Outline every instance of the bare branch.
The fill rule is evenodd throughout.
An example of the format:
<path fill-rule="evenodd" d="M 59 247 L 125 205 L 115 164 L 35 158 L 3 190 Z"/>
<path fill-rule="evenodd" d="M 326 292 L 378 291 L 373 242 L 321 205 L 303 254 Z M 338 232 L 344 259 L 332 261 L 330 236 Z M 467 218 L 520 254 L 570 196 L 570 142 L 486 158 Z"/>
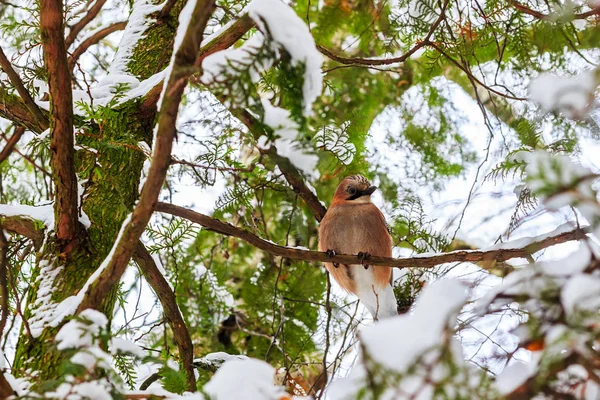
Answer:
<path fill-rule="evenodd" d="M 215 7 L 215 0 L 200 0 L 196 3 L 186 32 L 179 48 L 175 53 L 173 69 L 166 86 L 160 111 L 157 132 L 152 161 L 146 181 L 142 189 L 139 201 L 135 207 L 129 221 L 125 223 L 122 234 L 115 245 L 115 250 L 110 260 L 96 281 L 91 284 L 78 308 L 78 312 L 88 308 L 99 308 L 106 295 L 120 279 L 125 270 L 143 232 L 153 212 L 169 166 L 171 158 L 172 143 L 176 133 L 176 121 L 180 102 L 189 77 L 193 71 L 190 67 L 194 64 L 205 27 Z"/>
<path fill-rule="evenodd" d="M 88 38 L 83 41 L 73 52 L 69 58 L 69 70 L 73 70 L 80 56 L 90 47 L 98 43 L 103 39 L 112 33 L 121 30 L 125 29 L 127 22 L 125 21 L 121 21 L 110 25 L 104 28 L 99 30 L 92 35 Z"/>
<path fill-rule="evenodd" d="M 74 166 L 73 103 L 71 85 L 71 75 L 68 68 L 67 55 L 64 38 L 63 13 L 62 1 L 53 0 L 41 0 L 40 5 L 40 24 L 45 65 L 47 69 L 50 97 L 51 124 L 50 129 L 51 140 L 50 144 L 51 154 L 51 163 L 56 191 L 55 203 L 56 225 L 56 235 L 59 240 L 66 242 L 71 241 L 75 236 L 79 227 L 77 211 L 77 183 Z"/>
<path fill-rule="evenodd" d="M 537 19 L 544 20 L 553 19 L 556 18 L 549 14 L 545 14 L 538 11 L 532 9 L 522 4 L 515 0 L 509 0 L 509 3 L 516 9 L 525 14 L 532 16 Z M 585 19 L 592 16 L 600 15 L 600 5 L 586 12 L 572 15 L 571 17 L 577 20 L 581 19 Z"/>
<path fill-rule="evenodd" d="M 181 360 L 186 373 L 188 390 L 192 391 L 196 391 L 196 386 L 193 361 L 193 344 L 185 322 L 182 316 L 176 301 L 176 297 L 164 276 L 158 268 L 154 260 L 142 242 L 138 242 L 133 256 L 146 280 L 153 290 L 161 303 L 163 308 L 164 314 L 172 329 L 175 341 L 178 347 Z"/>
<path fill-rule="evenodd" d="M 530 255 L 545 248 L 558 244 L 574 240 L 580 240 L 586 237 L 585 231 L 581 229 L 577 229 L 549 237 L 520 248 L 508 248 L 489 250 L 465 251 L 458 251 L 427 256 L 419 256 L 407 258 L 395 258 L 372 256 L 368 259 L 368 264 L 374 266 L 386 266 L 398 268 L 430 268 L 444 263 L 465 262 L 488 262 L 492 261 L 501 262 L 514 258 L 525 258 Z M 156 211 L 170 214 L 186 219 L 218 233 L 239 238 L 268 253 L 286 258 L 314 262 L 333 262 L 341 264 L 360 264 L 365 262 L 357 255 L 337 254 L 331 257 L 327 253 L 277 245 L 272 242 L 263 239 L 244 229 L 205 215 L 171 204 L 159 202 L 156 206 Z"/>
<path fill-rule="evenodd" d="M 2 48 L 0 46 L 0 66 L 7 75 L 16 90 L 33 117 L 35 118 L 40 125 L 48 125 L 48 119 L 44 113 L 40 109 L 34 101 L 29 92 L 25 87 L 19 76 L 14 69 L 7 57 Z"/>
<path fill-rule="evenodd" d="M 97 0 L 94 4 L 84 16 L 75 24 L 71 27 L 68 35 L 65 41 L 66 47 L 67 49 L 74 43 L 77 36 L 98 14 L 102 8 L 106 1 L 107 0 Z"/>
<path fill-rule="evenodd" d="M 401 56 L 388 59 L 371 59 L 356 57 L 344 57 L 334 54 L 329 50 L 319 45 L 317 45 L 318 50 L 329 58 L 342 64 L 349 65 L 379 66 L 400 63 L 405 61 L 420 49 L 427 45 L 431 37 L 439 25 L 445 18 L 445 12 L 449 3 L 449 0 L 445 0 L 438 17 L 433 23 L 424 40 L 420 41 L 407 52 Z"/>
<path fill-rule="evenodd" d="M 0 163 L 7 159 L 14 149 L 17 143 L 25 132 L 25 128 L 21 126 L 16 126 L 13 134 L 7 142 L 5 146 L 0 153 Z"/>

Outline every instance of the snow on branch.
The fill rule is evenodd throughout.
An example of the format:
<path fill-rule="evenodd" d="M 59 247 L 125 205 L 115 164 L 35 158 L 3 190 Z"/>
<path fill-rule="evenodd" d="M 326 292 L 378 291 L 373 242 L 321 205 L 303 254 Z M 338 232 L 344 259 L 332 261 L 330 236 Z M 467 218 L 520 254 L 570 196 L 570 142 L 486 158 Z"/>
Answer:
<path fill-rule="evenodd" d="M 514 245 L 505 242 L 500 249 L 465 251 L 465 250 L 433 255 L 423 255 L 407 258 L 393 258 L 372 256 L 366 261 L 370 265 L 375 266 L 379 265 L 400 268 L 431 268 L 440 264 L 458 262 L 504 261 L 514 258 L 525 258 L 538 251 L 551 246 L 573 240 L 580 240 L 586 237 L 585 232 L 581 229 L 576 229 L 553 236 L 539 236 L 539 241 L 528 242 L 519 239 Z M 246 230 L 221 221 L 217 219 L 171 204 L 159 202 L 156 207 L 156 211 L 170 214 L 187 219 L 217 233 L 239 238 L 268 253 L 286 258 L 314 262 L 334 262 L 342 264 L 362 264 L 360 258 L 356 255 L 337 254 L 331 257 L 327 253 L 298 248 L 281 246 L 261 238 Z"/>
<path fill-rule="evenodd" d="M 305 116 L 312 114 L 312 104 L 321 93 L 323 80 L 321 70 L 322 58 L 316 47 L 314 40 L 305 22 L 296 14 L 294 10 L 279 0 L 253 0 L 248 7 L 248 12 L 250 16 L 256 23 L 263 34 L 268 35 L 272 42 L 272 47 L 275 52 L 282 49 L 290 55 L 292 65 L 303 64 L 305 68 L 303 88 L 304 104 L 304 112 Z"/>
<path fill-rule="evenodd" d="M 122 233 L 114 244 L 112 252 L 105 260 L 104 265 L 97 279 L 90 278 L 91 284 L 77 308 L 78 312 L 87 308 L 98 308 L 106 295 L 119 281 L 127 266 L 134 252 L 140 238 L 149 221 L 164 181 L 171 158 L 171 152 L 176 131 L 176 120 L 181 99 L 189 77 L 193 71 L 188 67 L 193 66 L 205 27 L 215 7 L 215 2 L 211 0 L 189 0 L 180 14 L 180 25 L 174 45 L 173 72 L 169 76 L 160 110 L 152 159 L 147 178 L 142 189 L 139 200 L 136 205 L 129 220 L 125 221 L 122 227 Z"/>
<path fill-rule="evenodd" d="M 553 111 L 564 114 L 567 118 L 574 119 L 585 119 L 589 113 L 594 102 L 594 93 L 600 82 L 600 69 L 596 69 L 583 72 L 575 76 L 559 76 L 549 73 L 540 74 L 537 78 L 533 79 L 529 86 L 530 99 L 540 105 L 544 112 Z"/>

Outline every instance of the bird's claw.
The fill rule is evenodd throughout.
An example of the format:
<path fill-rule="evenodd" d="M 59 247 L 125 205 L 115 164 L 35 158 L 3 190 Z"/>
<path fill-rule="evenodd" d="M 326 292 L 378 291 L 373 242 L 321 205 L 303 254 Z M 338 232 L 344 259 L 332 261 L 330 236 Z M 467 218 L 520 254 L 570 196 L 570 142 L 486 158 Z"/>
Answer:
<path fill-rule="evenodd" d="M 337 254 L 336 253 L 334 250 L 328 249 L 324 252 L 331 258 L 333 257 Z M 339 267 L 339 263 L 335 263 L 334 261 L 333 265 L 336 269 L 337 268 Z"/>
<path fill-rule="evenodd" d="M 367 252 L 359 252 L 357 255 L 358 258 L 362 265 L 364 266 L 365 270 L 369 268 L 369 265 L 364 263 L 371 257 L 371 254 Z"/>
<path fill-rule="evenodd" d="M 365 261 L 367 261 L 371 256 L 371 254 L 367 252 L 359 252 L 357 255 L 358 258 L 362 265 Z"/>

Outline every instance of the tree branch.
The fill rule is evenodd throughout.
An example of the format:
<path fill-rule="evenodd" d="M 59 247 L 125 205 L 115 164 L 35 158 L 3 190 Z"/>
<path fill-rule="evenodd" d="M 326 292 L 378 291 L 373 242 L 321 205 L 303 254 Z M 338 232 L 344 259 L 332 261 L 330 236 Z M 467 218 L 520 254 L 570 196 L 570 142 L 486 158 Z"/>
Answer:
<path fill-rule="evenodd" d="M 98 278 L 90 286 L 78 307 L 78 313 L 87 308 L 99 308 L 106 295 L 120 279 L 153 212 L 170 163 L 172 146 L 176 131 L 176 121 L 180 102 L 189 77 L 193 71 L 192 67 L 195 61 L 205 27 L 215 7 L 215 0 L 198 0 L 195 4 L 191 19 L 180 46 L 175 52 L 172 72 L 165 89 L 158 122 L 158 127 L 151 165 L 138 202 L 134 209 L 130 219 L 125 222 L 122 232 L 114 246 L 114 251 L 109 255 L 110 259 Z"/>
<path fill-rule="evenodd" d="M 69 65 L 69 70 L 72 71 L 76 64 L 80 56 L 90 47 L 96 44 L 109 35 L 117 31 L 125 29 L 128 21 L 122 21 L 110 25 L 104 28 L 99 30 L 89 37 L 82 42 L 71 54 L 68 61 Z"/>
<path fill-rule="evenodd" d="M 0 223 L 0 298 L 1 296 L 0 303 L 1 314 L 0 321 L 0 337 L 4 335 L 4 330 L 8 316 L 9 311 L 8 296 L 8 285 L 7 281 L 9 262 L 7 258 L 8 248 L 8 242 L 3 230 L 3 227 Z"/>
<path fill-rule="evenodd" d="M 21 126 L 15 126 L 13 134 L 7 142 L 5 146 L 0 153 L 0 163 L 7 159 L 14 149 L 17 143 L 25 132 L 25 128 Z"/>
<path fill-rule="evenodd" d="M 79 227 L 77 211 L 77 183 L 74 166 L 73 103 L 71 85 L 71 75 L 68 68 L 66 48 L 64 38 L 63 13 L 62 1 L 52 0 L 41 0 L 40 5 L 40 25 L 45 65 L 47 69 L 50 97 L 50 106 L 51 116 L 50 135 L 51 163 L 56 193 L 55 202 L 56 228 L 56 237 L 63 242 L 70 242 L 75 236 Z"/>
<path fill-rule="evenodd" d="M 554 19 L 555 17 L 550 14 L 545 14 L 538 11 L 532 9 L 522 4 L 515 0 L 508 0 L 511 5 L 516 9 L 525 14 L 532 16 L 537 19 L 543 20 Z M 572 15 L 572 18 L 577 20 L 580 19 L 585 19 L 592 16 L 596 15 L 600 15 L 600 5 L 586 12 Z"/>
<path fill-rule="evenodd" d="M 41 247 L 43 240 L 43 230 L 38 228 L 38 226 L 34 220 L 25 216 L 4 216 L 0 215 L 0 224 L 4 230 L 18 234 L 32 240 L 35 248 L 38 249 Z"/>
<path fill-rule="evenodd" d="M 102 8 L 106 1 L 107 0 L 97 0 L 94 4 L 84 16 L 75 24 L 71 27 L 68 35 L 65 41 L 66 48 L 68 48 L 74 43 L 77 36 L 85 27 L 90 22 L 96 17 Z"/>
<path fill-rule="evenodd" d="M 329 58 L 342 64 L 349 65 L 354 65 L 377 66 L 394 64 L 403 62 L 405 61 L 420 49 L 426 46 L 435 31 L 439 25 L 444 19 L 446 10 L 450 0 L 445 0 L 440 11 L 440 14 L 430 28 L 424 40 L 420 41 L 407 52 L 401 56 L 388 59 L 372 59 L 356 57 L 343 57 L 335 54 L 322 46 L 317 45 L 318 50 Z"/>
<path fill-rule="evenodd" d="M 377 266 L 386 266 L 400 268 L 431 268 L 439 264 L 459 262 L 477 262 L 492 261 L 501 262 L 514 258 L 525 258 L 530 255 L 545 248 L 558 244 L 574 240 L 580 240 L 586 237 L 585 231 L 581 229 L 576 229 L 571 231 L 546 238 L 519 248 L 508 248 L 489 250 L 465 251 L 458 251 L 427 256 L 418 256 L 407 258 L 396 258 L 372 256 L 367 261 L 368 265 Z M 171 204 L 160 202 L 156 206 L 156 211 L 166 213 L 186 219 L 218 233 L 239 238 L 265 252 L 286 258 L 314 262 L 333 262 L 341 264 L 362 264 L 361 259 L 356 255 L 338 254 L 330 257 L 327 253 L 277 245 L 272 242 L 263 239 L 244 229 L 205 215 Z"/>
<path fill-rule="evenodd" d="M 319 222 L 323 219 L 327 210 L 323 205 L 315 194 L 306 184 L 301 174 L 288 158 L 278 154 L 276 147 L 272 146 L 267 149 L 258 149 L 261 153 L 265 154 L 277 165 L 287 181 L 291 185 L 293 189 L 306 203 L 315 217 Z M 230 112 L 240 120 L 249 130 L 256 141 L 263 135 L 267 135 L 264 129 L 264 125 L 258 122 L 255 117 L 245 110 L 230 109 Z"/>
<path fill-rule="evenodd" d="M 34 118 L 22 99 L 15 95 L 8 93 L 3 86 L 0 85 L 0 116 L 7 119 L 32 131 L 37 133 L 41 133 L 50 127 L 48 123 L 42 123 Z"/>
<path fill-rule="evenodd" d="M 25 87 L 22 81 L 18 75 L 1 47 L 0 48 L 0 66 L 4 72 L 5 72 L 27 108 L 35 120 L 41 125 L 48 125 L 48 119 L 44 113 L 40 109 L 34 101 L 29 92 Z"/>
<path fill-rule="evenodd" d="M 234 44 L 255 25 L 253 20 L 246 14 L 245 14 L 226 28 L 219 34 L 201 46 L 195 61 L 193 65 L 200 67 L 204 59 L 208 56 L 218 51 L 226 49 L 230 47 Z M 142 105 L 147 108 L 155 106 L 159 98 L 163 86 L 162 82 L 149 91 Z"/>
<path fill-rule="evenodd" d="M 164 276 L 158 268 L 154 260 L 142 242 L 138 241 L 134 255 L 134 260 L 138 265 L 146 280 L 157 296 L 163 308 L 164 314 L 168 321 L 174 336 L 186 374 L 188 390 L 192 391 L 196 391 L 196 384 L 194 372 L 193 358 L 193 344 L 185 322 L 182 316 L 176 301 L 176 297 Z"/>

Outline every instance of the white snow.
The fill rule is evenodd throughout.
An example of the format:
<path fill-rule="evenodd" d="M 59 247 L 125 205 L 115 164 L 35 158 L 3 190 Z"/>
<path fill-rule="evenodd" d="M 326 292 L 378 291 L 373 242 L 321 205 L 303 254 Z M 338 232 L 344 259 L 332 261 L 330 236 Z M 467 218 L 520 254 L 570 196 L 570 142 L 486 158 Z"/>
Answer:
<path fill-rule="evenodd" d="M 485 248 L 481 249 L 481 251 L 487 251 L 505 249 L 520 249 L 525 247 L 533 243 L 540 242 L 551 237 L 557 236 L 564 233 L 569 232 L 575 229 L 577 225 L 572 222 L 567 222 L 562 224 L 555 229 L 549 232 L 542 234 L 534 236 L 524 237 L 506 242 L 501 242 Z"/>
<path fill-rule="evenodd" d="M 146 356 L 146 352 L 142 348 L 136 344 L 128 340 L 121 338 L 116 337 L 111 340 L 111 344 L 110 349 L 112 354 L 124 353 L 133 355 L 139 358 L 142 358 Z"/>
<path fill-rule="evenodd" d="M 48 204 L 36 206 L 20 205 L 16 205 L 0 204 L 0 214 L 7 217 L 14 216 L 21 216 L 30 218 L 42 222 L 45 226 L 51 230 L 54 230 L 54 215 L 53 204 Z"/>
<path fill-rule="evenodd" d="M 247 8 L 249 15 L 256 23 L 263 34 L 269 34 L 275 44 L 276 51 L 281 47 L 290 55 L 292 65 L 305 64 L 305 69 L 303 89 L 304 107 L 304 115 L 308 116 L 312 114 L 312 104 L 322 92 L 322 75 L 321 71 L 322 57 L 317 49 L 313 38 L 307 26 L 294 10 L 279 0 L 253 0 Z"/>
<path fill-rule="evenodd" d="M 319 173 L 316 167 L 318 162 L 318 157 L 314 154 L 304 151 L 296 141 L 296 138 L 298 134 L 297 125 L 290 117 L 290 111 L 281 108 L 273 106 L 270 101 L 265 98 L 260 98 L 265 112 L 263 122 L 274 130 L 275 134 L 279 136 L 273 143 L 277 149 L 278 154 L 289 159 L 294 166 L 309 176 L 318 178 Z M 259 141 L 258 146 L 265 149 L 271 142 L 267 141 L 265 136 L 262 136 Z"/>
<path fill-rule="evenodd" d="M 561 300 L 567 316 L 571 316 L 578 310 L 595 312 L 597 314 L 600 307 L 600 278 L 589 274 L 578 274 L 570 279 L 565 285 L 561 292 Z"/>
<path fill-rule="evenodd" d="M 503 395 L 509 394 L 511 393 L 525 382 L 533 373 L 531 364 L 528 364 L 518 361 L 506 367 L 501 373 L 497 375 L 495 384 L 498 391 Z"/>
<path fill-rule="evenodd" d="M 420 356 L 443 340 L 445 329 L 449 323 L 454 324 L 453 319 L 467 299 L 464 285 L 458 281 L 454 280 L 440 279 L 427 286 L 419 297 L 413 315 L 402 315 L 383 320 L 376 325 L 361 332 L 363 344 L 368 354 L 384 366 L 395 371 L 402 373 Z"/>
<path fill-rule="evenodd" d="M 566 117 L 576 119 L 583 119 L 589 110 L 589 106 L 593 99 L 593 94 L 598 84 L 596 80 L 594 71 L 586 71 L 576 76 L 568 77 L 545 73 L 532 80 L 529 87 L 530 99 L 536 102 L 546 111 L 553 110 L 563 113 Z"/>
<path fill-rule="evenodd" d="M 57 346 L 58 350 L 63 350 L 71 348 L 89 348 L 95 345 L 94 335 L 98 335 L 102 329 L 106 329 L 108 321 L 104 314 L 96 310 L 90 309 L 85 309 L 78 316 L 91 322 L 91 324 L 87 324 L 76 319 L 74 319 L 65 324 L 56 335 Z"/>
<path fill-rule="evenodd" d="M 225 73 L 231 74 L 235 72 L 231 70 L 230 65 L 252 65 L 249 71 L 252 82 L 256 83 L 260 78 L 260 74 L 272 66 L 273 60 L 268 59 L 260 61 L 262 62 L 253 64 L 253 53 L 263 46 L 264 38 L 262 34 L 258 33 L 243 43 L 240 47 L 223 50 L 214 53 L 203 59 L 202 66 L 203 73 L 201 80 L 204 84 L 208 85 L 213 82 L 221 82 Z M 244 94 L 232 92 L 231 96 L 240 96 Z"/>
<path fill-rule="evenodd" d="M 151 26 L 155 21 L 147 17 L 162 9 L 163 5 L 159 4 L 155 5 L 151 0 L 135 0 L 132 6 L 132 11 L 130 16 L 121 41 L 114 59 L 111 64 L 109 70 L 109 75 L 127 75 L 129 59 L 136 45 L 150 25 Z"/>
<path fill-rule="evenodd" d="M 208 383 L 204 387 L 204 391 L 214 400 L 246 399 L 259 400 L 277 400 L 286 394 L 283 388 L 274 385 L 275 368 L 263 361 L 255 359 L 247 359 L 245 360 L 232 360 L 225 362 Z"/>
<path fill-rule="evenodd" d="M 38 292 L 38 299 L 35 301 L 41 305 L 35 307 L 35 313 L 32 317 L 33 323 L 30 323 L 34 337 L 38 337 L 46 326 L 55 327 L 61 324 L 64 318 L 74 314 L 84 297 L 89 287 L 100 275 L 110 262 L 120 240 L 125 228 L 131 220 L 131 214 L 129 214 L 124 221 L 111 250 L 100 266 L 96 270 L 88 279 L 85 284 L 76 295 L 69 296 L 57 304 L 51 300 L 51 293 L 54 280 L 59 271 L 53 269 L 51 263 L 45 266 L 46 272 L 41 275 L 41 283 L 46 288 L 41 296 Z"/>

